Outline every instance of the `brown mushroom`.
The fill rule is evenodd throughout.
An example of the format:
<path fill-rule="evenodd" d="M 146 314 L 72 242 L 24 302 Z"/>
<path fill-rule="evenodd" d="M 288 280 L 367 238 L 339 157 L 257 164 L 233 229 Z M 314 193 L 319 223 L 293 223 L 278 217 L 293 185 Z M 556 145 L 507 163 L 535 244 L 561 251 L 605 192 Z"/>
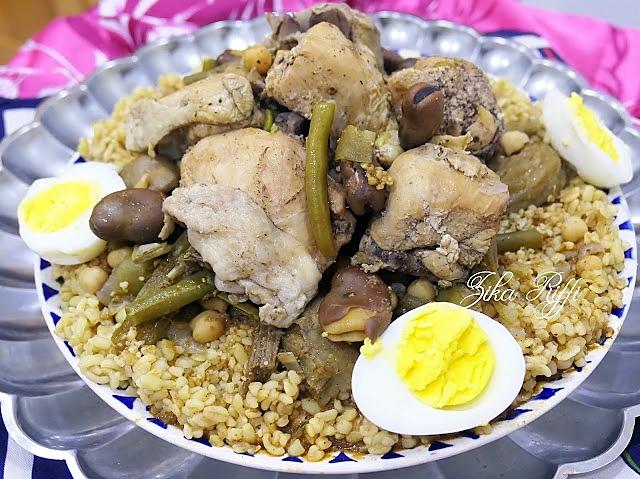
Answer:
<path fill-rule="evenodd" d="M 351 342 L 360 341 L 367 337 L 374 341 L 378 338 L 390 323 L 394 304 L 393 291 L 376 275 L 366 273 L 357 267 L 348 265 L 339 270 L 333 278 L 331 291 L 323 299 L 319 308 L 319 320 L 330 341 L 347 341 Z"/>
<path fill-rule="evenodd" d="M 402 115 L 399 132 L 401 146 L 406 150 L 416 147 L 425 143 L 434 135 L 440 126 L 443 120 L 444 110 L 444 96 L 442 92 L 438 87 L 421 82 L 416 84 L 408 90 L 402 104 Z"/>
<path fill-rule="evenodd" d="M 177 164 L 163 157 L 159 156 L 152 158 L 146 155 L 142 155 L 124 166 L 120 174 L 128 188 L 147 188 L 167 194 L 177 187 L 179 180 L 179 170 Z"/>
<path fill-rule="evenodd" d="M 385 72 L 388 74 L 394 73 L 392 72 L 403 69 L 412 67 L 416 63 L 417 59 L 415 58 L 405 58 L 395 51 L 387 49 L 383 49 L 383 59 Z"/>
<path fill-rule="evenodd" d="M 368 183 L 367 175 L 363 168 L 359 163 L 348 161 L 341 161 L 340 171 L 343 185 L 346 191 L 347 202 L 351 210 L 354 214 L 359 216 L 363 215 L 368 211 L 376 213 L 380 211 L 384 208 L 386 200 L 386 195 L 385 190 L 378 190 L 375 186 Z"/>
<path fill-rule="evenodd" d="M 89 223 L 91 229 L 96 236 L 107 241 L 127 241 L 139 244 L 150 243 L 156 241 L 164 225 L 164 214 L 162 210 L 164 195 L 160 192 L 147 189 L 126 189 L 109 194 L 95 205 Z"/>

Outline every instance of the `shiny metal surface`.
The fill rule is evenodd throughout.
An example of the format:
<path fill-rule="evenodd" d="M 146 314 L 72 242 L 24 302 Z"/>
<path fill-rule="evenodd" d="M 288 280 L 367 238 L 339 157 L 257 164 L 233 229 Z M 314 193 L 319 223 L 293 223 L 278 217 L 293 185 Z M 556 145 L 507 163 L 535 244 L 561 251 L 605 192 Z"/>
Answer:
<path fill-rule="evenodd" d="M 84 86 L 62 92 L 40 105 L 36 122 L 15 133 L 0 145 L 0 294 L 0 398 L 7 429 L 18 443 L 36 455 L 66 460 L 75 477 L 198 478 L 212 477 L 273 478 L 276 474 L 218 462 L 174 446 L 134 426 L 94 395 L 67 363 L 48 334 L 32 287 L 32 255 L 17 238 L 16 206 L 30 181 L 54 174 L 75 157 L 74 149 L 78 138 L 89 133 L 91 122 L 106 116 L 120 96 L 125 95 L 135 86 L 151 84 L 158 74 L 172 72 L 186 73 L 195 67 L 202 55 L 215 55 L 226 48 L 240 48 L 260 40 L 268 29 L 263 18 L 247 22 L 218 22 L 188 36 L 156 42 L 143 48 L 135 56 L 110 62 L 91 75 Z M 512 434 L 486 446 L 437 462 L 398 471 L 374 473 L 375 478 L 542 477 L 563 477 L 571 473 L 585 473 L 607 464 L 621 453 L 630 438 L 635 417 L 640 414 L 640 322 L 635 304 L 615 344 L 589 379 L 566 400 L 539 419 Z M 640 168 L 640 134 L 631 125 L 625 110 L 608 96 L 587 89 L 584 79 L 563 65 L 540 59 L 524 47 L 506 39 L 482 37 L 472 30 L 445 22 L 427 22 L 408 15 L 382 13 L 375 15 L 382 32 L 383 45 L 400 50 L 403 54 L 433 54 L 456 55 L 471 59 L 494 76 L 506 76 L 536 98 L 553 84 L 566 91 L 581 90 L 585 100 L 632 148 L 636 171 Z M 640 223 L 639 174 L 623 188 L 635 227 Z"/>

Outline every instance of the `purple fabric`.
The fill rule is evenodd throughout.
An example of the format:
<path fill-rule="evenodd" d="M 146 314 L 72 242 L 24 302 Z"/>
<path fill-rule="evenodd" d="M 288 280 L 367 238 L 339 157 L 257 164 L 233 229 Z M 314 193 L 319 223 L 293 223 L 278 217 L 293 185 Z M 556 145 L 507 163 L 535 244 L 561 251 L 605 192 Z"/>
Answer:
<path fill-rule="evenodd" d="M 316 2 L 309 0 L 103 0 L 97 7 L 79 16 L 56 19 L 25 45 L 6 67 L 0 67 L 0 95 L 8 98 L 45 96 L 61 88 L 77 82 L 106 60 L 130 54 L 147 42 L 159 37 L 187 32 L 220 19 L 246 19 L 271 11 L 288 11 L 301 9 Z M 348 4 L 367 12 L 394 10 L 406 12 L 430 19 L 444 19 L 472 26 L 482 32 L 513 30 L 535 33 L 545 38 L 556 53 L 585 77 L 593 86 L 618 98 L 635 116 L 640 116 L 640 83 L 635 59 L 640 58 L 640 30 L 618 28 L 599 20 L 550 12 L 523 6 L 515 0 L 349 0 Z"/>

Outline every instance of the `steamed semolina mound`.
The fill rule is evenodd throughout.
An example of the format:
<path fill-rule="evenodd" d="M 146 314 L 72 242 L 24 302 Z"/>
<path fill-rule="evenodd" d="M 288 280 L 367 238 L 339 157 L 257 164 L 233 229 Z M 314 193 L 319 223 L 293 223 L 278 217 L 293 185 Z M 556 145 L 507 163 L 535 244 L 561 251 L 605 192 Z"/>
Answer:
<path fill-rule="evenodd" d="M 351 372 L 363 340 L 374 341 L 398 315 L 432 301 L 458 302 L 473 291 L 465 285 L 470 276 L 483 271 L 507 278 L 506 286 L 517 293 L 513 300 L 489 299 L 474 306 L 506 327 L 521 347 L 527 364 L 524 384 L 513 406 L 532 398 L 546 381 L 585 365 L 587 352 L 612 333 L 607 315 L 622 305 L 624 250 L 615 221 L 617 209 L 602 190 L 582 181 L 546 141 L 539 107 L 505 80 L 490 82 L 475 66 L 457 58 L 398 63 L 380 47 L 378 31 L 365 16 L 342 5 L 318 5 L 302 16 L 272 17 L 273 34 L 263 44 L 204 61 L 202 70 L 184 78 L 173 75 L 159 78 L 158 87 L 141 89 L 120 100 L 110 118 L 95 124 L 92 136 L 81 140 L 77 150 L 88 160 L 115 164 L 129 189 L 160 194 L 160 224 L 150 225 L 152 233 L 123 224 L 107 230 L 96 221 L 93 232 L 108 241 L 106 253 L 79 266 L 55 266 L 64 311 L 55 331 L 75 349 L 82 372 L 92 381 L 139 396 L 155 416 L 182 429 L 186 438 L 202 438 L 238 452 L 299 456 L 318 462 L 335 448 L 377 454 L 429 444 L 435 437 L 402 436 L 379 429 L 360 414 L 351 396 Z M 321 141 L 329 147 L 328 176 L 320 176 L 328 199 L 324 216 L 319 215 L 318 200 L 305 191 L 305 174 L 321 113 L 316 104 L 336 105 Z M 574 284 L 573 294 L 552 316 L 540 317 L 538 308 L 551 292 L 531 296 L 540 274 L 560 273 L 560 287 Z M 345 73 L 367 81 L 345 82 L 331 74 L 333 58 L 340 52 L 352 59 Z M 161 290 L 173 296 L 153 316 L 147 308 Z M 435 122 L 428 133 L 414 124 L 425 118 Z M 467 89 L 452 87 L 467 80 Z"/>

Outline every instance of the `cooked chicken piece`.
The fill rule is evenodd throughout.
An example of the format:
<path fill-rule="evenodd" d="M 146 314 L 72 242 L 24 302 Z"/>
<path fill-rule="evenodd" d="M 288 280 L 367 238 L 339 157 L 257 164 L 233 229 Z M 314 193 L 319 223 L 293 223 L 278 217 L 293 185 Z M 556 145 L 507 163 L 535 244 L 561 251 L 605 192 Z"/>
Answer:
<path fill-rule="evenodd" d="M 256 128 L 246 128 L 208 137 L 202 140 L 187 152 L 181 163 L 181 185 L 186 186 L 194 183 L 221 184 L 241 189 L 264 210 L 268 218 L 280 229 L 297 239 L 315 259 L 321 272 L 335 258 L 324 258 L 316 248 L 308 219 L 304 186 L 305 148 L 303 142 L 282 132 L 270 133 Z M 331 204 L 334 215 L 334 229 L 347 234 L 336 234 L 337 247 L 341 246 L 350 240 L 354 227 L 354 219 L 344 206 L 345 194 L 335 182 L 330 181 Z"/>
<path fill-rule="evenodd" d="M 316 24 L 324 22 L 330 23 L 338 27 L 344 36 L 360 47 L 366 47 L 373 53 L 380 69 L 383 65 L 383 55 L 380 43 L 380 33 L 374 23 L 368 16 L 341 3 L 327 3 L 315 5 L 298 13 L 279 15 L 268 15 L 268 19 L 273 31 L 273 38 L 276 42 L 279 49 L 289 49 L 297 43 L 300 37 L 300 33 L 307 31 Z"/>
<path fill-rule="evenodd" d="M 282 348 L 294 354 L 303 371 L 305 384 L 310 394 L 319 404 L 324 405 L 341 392 L 348 392 L 351 388 L 351 377 L 354 365 L 358 357 L 358 350 L 346 343 L 341 342 L 336 343 L 322 336 L 323 331 L 319 322 L 318 313 L 320 297 L 308 306 L 302 317 L 298 319 L 282 338 Z"/>
<path fill-rule="evenodd" d="M 349 124 L 361 129 L 376 131 L 385 130 L 390 120 L 389 97 L 382 73 L 377 66 L 375 58 L 369 49 L 355 44 L 345 37 L 337 26 L 324 22 L 314 26 L 301 36 L 297 46 L 289 50 L 278 50 L 274 63 L 267 75 L 265 93 L 289 109 L 309 118 L 314 105 L 321 101 L 333 101 L 337 105 L 332 132 L 333 139 L 337 138 L 342 130 Z"/>
<path fill-rule="evenodd" d="M 232 73 L 221 73 L 211 75 L 158 100 L 143 98 L 136 101 L 129 107 L 126 126 L 126 148 L 132 151 L 147 151 L 149 147 L 153 147 L 168 134 L 183 126 L 197 124 L 213 125 L 222 129 L 239 128 L 251 124 L 254 113 L 254 99 L 250 82 L 244 76 Z"/>
<path fill-rule="evenodd" d="M 476 65 L 463 59 L 437 57 L 419 58 L 412 67 L 396 71 L 387 79 L 397 117 L 400 121 L 402 114 L 401 105 L 406 94 L 416 84 L 425 83 L 441 90 L 444 94 L 444 114 L 442 123 L 436 135 L 460 136 L 470 132 L 472 138 L 468 148 L 474 155 L 484 158 L 490 158 L 495 151 L 500 136 L 503 130 L 503 120 L 495 95 L 486 76 Z"/>
<path fill-rule="evenodd" d="M 202 256 L 203 260 L 210 264 L 216 274 L 215 284 L 220 291 L 247 296 L 254 303 L 262 305 L 259 310 L 261 321 L 282 328 L 288 327 L 315 295 L 321 275 L 315 261 L 304 246 L 294 237 L 278 228 L 268 217 L 263 208 L 251 199 L 250 195 L 240 189 L 218 184 L 193 184 L 176 189 L 164 202 L 164 210 L 187 227 L 189 242 Z"/>
<path fill-rule="evenodd" d="M 498 230 L 501 217 L 506 208 L 509 197 L 507 186 L 501 182 L 498 176 L 473 155 L 427 143 L 398 156 L 389 170 L 393 178 L 386 209 L 381 216 L 371 222 L 369 236 L 365 235 L 361 242 L 361 250 L 353 260 L 369 271 L 387 269 L 421 275 L 430 273 L 438 279 L 453 281 L 463 278 L 470 268 L 482 260 Z"/>

